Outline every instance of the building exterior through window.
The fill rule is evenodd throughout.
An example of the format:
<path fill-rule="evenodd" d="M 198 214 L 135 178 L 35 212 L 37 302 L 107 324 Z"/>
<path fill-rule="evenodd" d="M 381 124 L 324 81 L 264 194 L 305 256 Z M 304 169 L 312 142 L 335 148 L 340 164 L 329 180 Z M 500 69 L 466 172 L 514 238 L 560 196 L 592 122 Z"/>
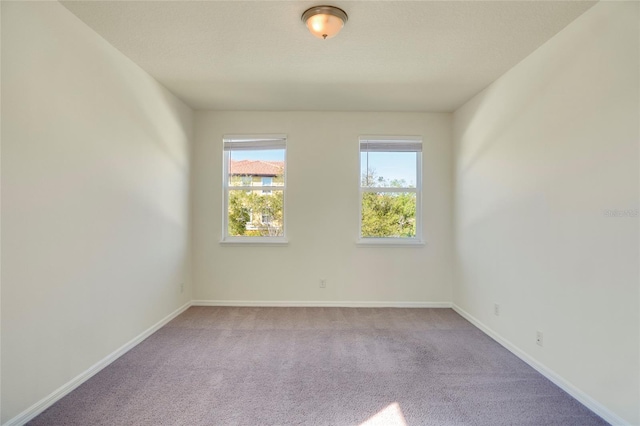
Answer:
<path fill-rule="evenodd" d="M 282 177 L 284 169 L 284 162 L 280 161 L 246 160 L 238 161 L 230 160 L 230 177 L 232 182 L 238 178 L 243 186 L 254 187 L 257 189 L 246 191 L 260 195 L 272 195 L 272 189 L 262 189 L 261 187 L 283 186 L 283 181 L 278 178 Z M 274 226 L 272 214 L 261 212 L 260 216 L 253 214 L 256 212 L 250 211 L 250 219 L 245 226 L 247 231 L 256 231 L 270 226 Z"/>
<path fill-rule="evenodd" d="M 283 134 L 271 134 L 267 135 L 225 135 L 223 139 L 223 223 L 222 242 L 237 243 L 286 243 L 285 208 L 286 176 L 286 152 L 287 136 Z"/>

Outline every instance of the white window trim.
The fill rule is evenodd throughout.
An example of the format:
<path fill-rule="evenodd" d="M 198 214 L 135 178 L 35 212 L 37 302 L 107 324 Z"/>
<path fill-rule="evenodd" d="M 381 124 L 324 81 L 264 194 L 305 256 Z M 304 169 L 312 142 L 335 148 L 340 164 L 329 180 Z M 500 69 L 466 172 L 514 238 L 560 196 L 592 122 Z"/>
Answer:
<path fill-rule="evenodd" d="M 289 241 L 284 237 L 234 237 L 232 236 L 225 240 L 221 240 L 219 243 L 222 245 L 239 245 L 246 246 L 244 245 L 267 246 L 284 246 L 289 244 Z"/>
<path fill-rule="evenodd" d="M 286 145 L 287 139 L 287 134 L 262 134 L 258 135 L 223 135 L 223 164 L 222 193 L 223 191 L 222 237 L 219 244 L 228 245 L 256 245 L 263 246 L 267 245 L 276 246 L 288 244 L 287 233 L 287 220 L 288 216 L 287 211 L 286 193 L 287 181 L 287 149 Z M 283 236 L 278 236 L 245 237 L 239 236 L 232 236 L 228 235 L 228 198 L 230 190 L 245 190 L 249 191 L 262 190 L 274 190 L 283 192 Z M 285 165 L 283 185 L 266 187 L 258 186 L 229 186 L 229 178 L 228 169 L 231 150 L 224 150 L 224 142 L 228 140 L 241 141 L 259 141 L 259 144 L 266 145 L 271 141 L 284 140 L 284 146 L 285 156 L 284 161 Z M 256 150 L 261 149 L 257 146 Z"/>
<path fill-rule="evenodd" d="M 284 185 L 274 186 L 257 186 L 259 185 L 253 186 L 234 185 L 227 187 L 231 190 L 237 190 L 254 191 L 273 190 L 278 191 L 276 190 L 281 190 L 285 187 Z"/>
<path fill-rule="evenodd" d="M 362 168 L 361 159 L 361 142 L 369 140 L 374 141 L 385 141 L 390 143 L 408 141 L 419 141 L 422 145 L 423 141 L 422 136 L 386 136 L 360 135 L 358 142 L 358 186 L 359 190 L 358 209 L 358 237 L 356 241 L 356 246 L 367 247 L 420 247 L 425 245 L 423 238 L 422 193 L 422 150 L 416 153 L 416 184 L 415 188 L 363 187 L 361 180 L 361 172 Z M 374 238 L 362 237 L 362 197 L 364 192 L 412 192 L 416 193 L 416 237 L 396 237 Z"/>

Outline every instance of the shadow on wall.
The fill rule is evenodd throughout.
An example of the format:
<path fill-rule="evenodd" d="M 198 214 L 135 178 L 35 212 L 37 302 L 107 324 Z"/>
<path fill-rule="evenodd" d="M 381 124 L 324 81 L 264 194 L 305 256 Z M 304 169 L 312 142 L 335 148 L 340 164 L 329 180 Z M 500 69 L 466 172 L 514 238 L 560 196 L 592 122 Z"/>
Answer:
<path fill-rule="evenodd" d="M 543 69 L 543 74 L 537 73 L 534 78 L 522 79 L 519 73 L 522 66 L 517 66 L 472 99 L 469 103 L 475 113 L 473 117 L 467 124 L 464 132 L 456 138 L 461 146 L 470 143 L 468 134 L 473 134 L 474 146 L 464 146 L 464 151 L 458 145 L 455 150 L 463 155 L 457 159 L 458 163 L 456 168 L 459 173 L 464 173 L 471 169 L 475 163 L 491 149 L 491 145 L 513 126 L 518 126 L 521 121 L 520 117 L 526 117 L 537 104 L 543 101 L 546 93 L 550 93 L 552 82 L 572 69 L 571 64 L 577 61 L 576 56 L 568 55 L 556 55 L 554 61 Z M 572 37 L 573 45 L 568 47 L 571 51 L 579 53 L 586 49 L 579 49 L 586 43 L 585 38 Z M 596 28 L 591 28 L 594 36 L 602 33 L 607 29 L 601 26 Z M 514 88 L 512 83 L 516 78 L 519 82 L 519 90 L 505 90 Z M 530 58 L 525 58 L 522 62 L 526 62 Z M 533 127 L 540 123 L 531 123 Z M 524 81 L 526 85 L 520 84 Z"/>

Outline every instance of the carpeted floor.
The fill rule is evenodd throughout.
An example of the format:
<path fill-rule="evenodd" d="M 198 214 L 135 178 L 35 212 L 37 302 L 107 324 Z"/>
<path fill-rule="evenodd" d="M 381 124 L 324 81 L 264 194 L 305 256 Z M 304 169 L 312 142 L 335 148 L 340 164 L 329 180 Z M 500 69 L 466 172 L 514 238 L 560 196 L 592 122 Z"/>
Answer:
<path fill-rule="evenodd" d="M 30 425 L 359 425 L 601 425 L 605 422 L 450 309 L 274 308 L 192 307 L 33 420 Z"/>

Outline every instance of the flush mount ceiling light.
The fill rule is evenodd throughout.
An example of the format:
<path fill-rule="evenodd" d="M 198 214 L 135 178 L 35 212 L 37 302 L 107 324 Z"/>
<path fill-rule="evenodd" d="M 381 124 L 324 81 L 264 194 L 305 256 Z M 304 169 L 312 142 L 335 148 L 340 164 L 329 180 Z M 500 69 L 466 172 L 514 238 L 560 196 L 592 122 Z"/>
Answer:
<path fill-rule="evenodd" d="M 311 33 L 315 36 L 322 39 L 331 38 L 338 34 L 348 19 L 346 12 L 339 8 L 332 6 L 321 5 L 323 6 L 315 6 L 306 10 L 302 15 L 302 20 L 306 25 Z"/>

